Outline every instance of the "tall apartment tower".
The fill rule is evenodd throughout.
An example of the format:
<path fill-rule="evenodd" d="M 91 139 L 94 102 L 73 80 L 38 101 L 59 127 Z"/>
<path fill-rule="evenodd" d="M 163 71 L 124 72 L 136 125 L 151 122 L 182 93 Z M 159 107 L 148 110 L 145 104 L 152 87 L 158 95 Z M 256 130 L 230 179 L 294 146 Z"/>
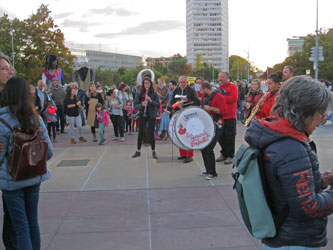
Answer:
<path fill-rule="evenodd" d="M 197 58 L 202 63 L 206 63 L 214 67 L 223 71 L 229 72 L 228 33 L 228 0 L 186 0 L 186 24 L 187 54 L 186 56 L 189 64 L 190 64 L 195 68 L 197 64 Z"/>

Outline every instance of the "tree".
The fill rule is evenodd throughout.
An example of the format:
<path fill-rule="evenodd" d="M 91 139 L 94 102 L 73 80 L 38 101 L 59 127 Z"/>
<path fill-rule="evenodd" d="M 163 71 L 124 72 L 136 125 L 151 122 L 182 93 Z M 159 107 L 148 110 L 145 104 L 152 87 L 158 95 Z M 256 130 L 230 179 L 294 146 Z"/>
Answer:
<path fill-rule="evenodd" d="M 42 72 L 45 71 L 44 65 L 46 56 L 50 54 L 55 54 L 58 58 L 58 64 L 63 70 L 64 77 L 66 82 L 70 82 L 73 69 L 73 61 L 74 57 L 69 50 L 64 44 L 64 35 L 58 27 L 50 16 L 50 12 L 47 6 L 42 4 L 38 9 L 36 13 L 31 15 L 28 19 L 21 21 L 17 19 L 9 20 L 7 14 L 0 18 L 0 49 L 8 55 L 11 53 L 11 45 L 9 33 L 9 29 L 12 28 L 15 30 L 14 47 L 16 53 L 15 60 L 15 67 L 19 75 L 25 78 L 29 83 L 36 83 L 38 79 L 41 79 Z"/>
<path fill-rule="evenodd" d="M 311 53 L 311 48 L 315 46 L 315 35 L 310 34 L 304 38 L 304 42 L 302 50 L 287 58 L 281 63 L 273 66 L 274 71 L 281 71 L 285 65 L 292 66 L 295 70 L 294 75 L 301 75 L 305 74 L 307 69 L 312 70 L 310 75 L 314 77 L 313 63 L 309 60 Z M 323 50 L 324 60 L 323 62 L 319 62 L 319 78 L 324 79 L 333 80 L 333 70 L 332 72 L 333 64 L 333 28 L 326 31 L 320 29 L 319 36 L 319 46 L 323 46 Z"/>
<path fill-rule="evenodd" d="M 169 69 L 168 75 L 170 78 L 175 79 L 180 76 L 183 75 L 187 75 L 193 72 L 192 66 L 188 64 L 187 63 L 187 59 L 185 58 L 174 58 L 168 66 L 168 71 Z"/>
<path fill-rule="evenodd" d="M 14 65 L 17 72 L 22 72 L 23 68 L 22 59 L 24 56 L 22 53 L 22 48 L 24 45 L 24 39 L 23 39 L 25 31 L 25 27 L 24 22 L 22 22 L 18 19 L 16 18 L 12 20 L 8 19 L 8 15 L 4 14 L 0 19 L 0 51 L 1 51 L 8 56 L 10 56 L 12 52 L 12 42 L 10 32 L 10 30 L 13 30 L 13 45 L 15 56 L 15 65 Z"/>
<path fill-rule="evenodd" d="M 231 79 L 241 80 L 242 79 L 247 79 L 248 73 L 248 61 L 245 59 L 241 57 L 236 55 L 233 55 L 229 57 L 229 75 Z M 256 73 L 254 73 L 258 71 L 258 68 L 256 67 L 250 62 L 250 76 L 252 76 L 252 78 L 256 78 Z"/>
<path fill-rule="evenodd" d="M 44 65 L 46 56 L 50 54 L 55 54 L 58 58 L 59 67 L 61 67 L 63 71 L 65 82 L 69 82 L 71 79 L 71 75 L 73 71 L 73 62 L 74 58 L 69 50 L 64 44 L 64 35 L 49 15 L 51 11 L 48 10 L 48 7 L 42 4 L 37 11 L 37 13 L 32 15 L 26 20 L 25 19 L 27 33 L 25 39 L 26 45 L 23 50 L 25 56 L 24 63 L 28 72 L 26 72 L 26 78 L 35 82 L 41 77 L 41 73 L 45 70 Z"/>

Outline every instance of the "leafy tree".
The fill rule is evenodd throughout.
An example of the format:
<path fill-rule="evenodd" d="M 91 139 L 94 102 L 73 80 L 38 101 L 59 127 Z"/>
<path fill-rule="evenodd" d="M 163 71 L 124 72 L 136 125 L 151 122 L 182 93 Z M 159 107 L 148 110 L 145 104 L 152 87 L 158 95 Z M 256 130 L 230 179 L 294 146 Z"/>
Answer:
<path fill-rule="evenodd" d="M 14 65 L 17 72 L 22 72 L 23 68 L 22 61 L 22 59 L 24 55 L 22 53 L 22 49 L 24 45 L 24 41 L 23 39 L 25 30 L 25 26 L 23 22 L 16 18 L 12 20 L 8 19 L 8 15 L 4 14 L 0 19 L 0 51 L 1 51 L 8 56 L 11 56 L 12 50 L 12 41 L 10 33 L 10 30 L 13 30 L 13 47 L 15 55 L 14 59 Z M 12 58 L 10 61 L 12 62 Z"/>
<path fill-rule="evenodd" d="M 174 58 L 168 66 L 168 71 L 169 69 L 168 76 L 171 78 L 175 79 L 180 76 L 183 75 L 187 75 L 193 72 L 192 66 L 188 64 L 187 63 L 187 59 L 185 58 Z"/>
<path fill-rule="evenodd" d="M 65 82 L 69 82 L 73 71 L 73 61 L 74 57 L 69 50 L 64 44 L 64 35 L 58 27 L 50 16 L 50 12 L 47 6 L 42 4 L 38 9 L 36 13 L 31 15 L 28 19 L 21 21 L 17 19 L 9 20 L 7 14 L 0 18 L 0 38 L 0 49 L 8 55 L 11 53 L 11 45 L 9 33 L 9 29 L 12 28 L 15 30 L 14 37 L 14 49 L 16 53 L 15 60 L 15 67 L 19 75 L 27 79 L 31 83 L 36 83 L 41 77 L 42 72 L 45 71 L 44 65 L 46 56 L 50 54 L 55 54 L 58 58 L 58 64 L 63 70 Z"/>
<path fill-rule="evenodd" d="M 286 58 L 282 63 L 274 65 L 273 70 L 276 71 L 282 71 L 283 67 L 287 65 L 292 66 L 295 70 L 295 75 L 300 75 L 305 74 L 307 69 L 311 69 L 311 76 L 315 77 L 314 76 L 313 63 L 309 60 L 311 53 L 311 48 L 315 46 L 315 35 L 310 34 L 306 37 L 305 37 L 302 51 L 297 52 L 292 56 Z M 333 80 L 333 70 L 332 72 L 333 64 L 333 28 L 326 31 L 320 29 L 319 36 L 319 46 L 323 46 L 323 50 L 324 60 L 323 62 L 319 62 L 319 78 L 324 79 Z"/>
<path fill-rule="evenodd" d="M 248 61 L 245 59 L 239 56 L 234 55 L 229 57 L 229 75 L 231 79 L 239 80 L 243 79 L 247 79 L 248 73 Z M 252 78 L 256 78 L 256 73 L 254 73 L 258 71 L 258 68 L 256 67 L 250 62 L 250 76 L 252 76 Z"/>
<path fill-rule="evenodd" d="M 166 75 L 168 70 L 166 66 L 165 68 L 161 62 L 156 62 L 155 65 L 154 65 L 152 70 L 155 72 L 153 73 L 158 72 L 160 76 L 165 75 Z"/>
<path fill-rule="evenodd" d="M 42 4 L 38 9 L 36 14 L 32 14 L 26 21 L 25 19 L 27 33 L 25 39 L 26 45 L 23 51 L 25 55 L 24 63 L 26 67 L 26 78 L 34 82 L 41 78 L 41 74 L 44 70 L 45 59 L 47 55 L 52 54 L 56 55 L 58 58 L 58 64 L 63 70 L 65 82 L 69 82 L 71 79 L 71 75 L 73 71 L 73 61 L 74 57 L 69 50 L 64 44 L 64 35 L 50 16 L 51 11 L 48 10 L 48 7 Z"/>

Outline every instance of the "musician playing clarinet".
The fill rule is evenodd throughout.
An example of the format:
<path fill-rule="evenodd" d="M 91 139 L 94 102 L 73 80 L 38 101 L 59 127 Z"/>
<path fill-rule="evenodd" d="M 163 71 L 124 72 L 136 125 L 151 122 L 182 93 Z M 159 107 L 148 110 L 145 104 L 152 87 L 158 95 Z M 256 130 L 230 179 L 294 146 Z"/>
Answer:
<path fill-rule="evenodd" d="M 223 117 L 227 112 L 227 108 L 226 99 L 223 95 L 218 92 L 213 90 L 211 84 L 207 82 L 203 82 L 201 86 L 201 90 L 200 90 L 204 97 L 204 99 L 202 102 L 202 107 L 212 116 L 215 123 L 215 136 L 211 143 L 205 148 L 201 150 L 203 160 L 206 171 L 201 173 L 207 177 L 204 178 L 207 180 L 211 180 L 217 177 L 214 149 L 214 148 L 223 131 Z"/>
<path fill-rule="evenodd" d="M 143 83 L 141 86 L 140 93 L 135 96 L 134 105 L 135 110 L 140 110 L 139 123 L 139 128 L 137 144 L 137 149 L 135 153 L 132 157 L 135 158 L 141 156 L 141 147 L 146 123 L 148 122 L 149 126 L 148 132 L 149 130 L 150 141 L 152 152 L 152 157 L 157 160 L 157 155 L 155 151 L 155 142 L 154 133 L 155 123 L 157 112 L 160 106 L 159 98 L 156 92 L 154 91 L 153 84 L 150 78 L 143 78 Z"/>
<path fill-rule="evenodd" d="M 179 86 L 173 91 L 173 95 L 171 101 L 171 106 L 175 109 L 173 110 L 177 111 L 183 108 L 191 106 L 198 106 L 200 105 L 200 101 L 198 98 L 196 91 L 188 86 L 187 77 L 185 76 L 180 76 L 179 79 Z M 178 157 L 178 160 L 183 160 L 184 163 L 188 163 L 192 161 L 193 161 L 193 150 L 185 150 L 179 149 L 180 155 L 180 157 Z"/>

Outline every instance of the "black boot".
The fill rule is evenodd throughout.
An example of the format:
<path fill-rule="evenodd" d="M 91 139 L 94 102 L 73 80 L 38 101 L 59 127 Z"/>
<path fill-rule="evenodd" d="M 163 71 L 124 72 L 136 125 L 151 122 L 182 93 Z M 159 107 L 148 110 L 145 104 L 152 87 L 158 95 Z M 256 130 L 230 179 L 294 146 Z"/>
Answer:
<path fill-rule="evenodd" d="M 134 158 L 139 157 L 141 154 L 139 151 L 136 151 L 134 155 L 131 157 Z"/>

